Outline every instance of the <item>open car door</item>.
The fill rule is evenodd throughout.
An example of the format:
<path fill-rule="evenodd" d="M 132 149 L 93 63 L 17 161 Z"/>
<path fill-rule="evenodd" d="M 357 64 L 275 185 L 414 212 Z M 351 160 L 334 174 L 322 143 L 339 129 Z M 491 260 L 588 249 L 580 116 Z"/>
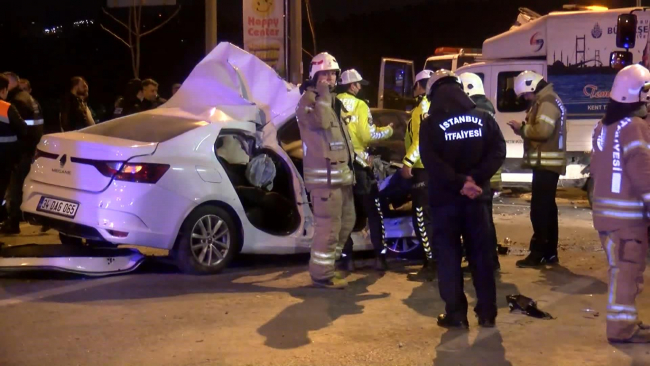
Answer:
<path fill-rule="evenodd" d="M 412 96 L 415 74 L 413 61 L 389 58 L 382 58 L 381 64 L 378 95 L 378 108 L 383 109 L 412 110 L 415 106 L 415 100 Z"/>

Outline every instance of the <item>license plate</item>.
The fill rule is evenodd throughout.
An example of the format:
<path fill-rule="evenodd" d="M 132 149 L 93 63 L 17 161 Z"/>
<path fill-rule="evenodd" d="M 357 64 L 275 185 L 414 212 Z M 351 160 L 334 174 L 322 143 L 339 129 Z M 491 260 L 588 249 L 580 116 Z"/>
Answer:
<path fill-rule="evenodd" d="M 77 212 L 79 205 L 80 204 L 72 202 L 51 198 L 42 196 L 37 207 L 37 211 L 40 211 L 62 216 L 70 218 L 74 218 Z"/>

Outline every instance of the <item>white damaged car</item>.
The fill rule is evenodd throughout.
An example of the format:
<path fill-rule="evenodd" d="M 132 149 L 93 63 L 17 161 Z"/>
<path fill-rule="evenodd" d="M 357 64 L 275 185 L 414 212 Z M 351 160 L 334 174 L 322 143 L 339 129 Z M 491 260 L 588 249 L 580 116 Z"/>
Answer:
<path fill-rule="evenodd" d="M 295 109 L 300 95 L 297 87 L 284 81 L 262 61 L 229 43 L 221 43 L 197 65 L 180 89 L 169 101 L 157 109 L 113 120 L 75 132 L 45 135 L 40 142 L 29 174 L 25 182 L 22 209 L 29 223 L 49 226 L 59 231 L 63 244 L 81 244 L 84 239 L 90 244 L 135 245 L 169 250 L 180 269 L 186 273 L 207 274 L 219 272 L 239 253 L 278 254 L 308 252 L 313 234 L 313 218 L 300 172 L 285 150 L 296 147 L 280 145 L 277 131 L 289 123 L 295 123 Z M 355 250 L 369 249 L 370 245 L 364 236 L 355 233 Z"/>

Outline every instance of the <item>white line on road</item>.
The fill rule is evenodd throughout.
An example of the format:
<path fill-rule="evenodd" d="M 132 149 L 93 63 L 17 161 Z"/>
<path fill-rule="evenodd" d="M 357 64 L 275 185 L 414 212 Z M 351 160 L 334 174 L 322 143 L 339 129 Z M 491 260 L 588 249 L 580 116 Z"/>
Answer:
<path fill-rule="evenodd" d="M 88 280 L 57 288 L 44 290 L 3 300 L 0 300 L 0 307 L 8 306 L 41 299 L 87 289 L 99 286 L 121 282 L 131 277 L 132 276 L 118 276 L 114 277 L 111 277 L 99 279 Z"/>

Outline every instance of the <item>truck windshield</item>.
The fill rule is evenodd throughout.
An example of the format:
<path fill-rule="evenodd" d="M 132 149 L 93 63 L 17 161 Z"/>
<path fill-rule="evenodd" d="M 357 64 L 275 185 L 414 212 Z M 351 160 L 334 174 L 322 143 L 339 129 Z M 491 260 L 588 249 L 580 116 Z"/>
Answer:
<path fill-rule="evenodd" d="M 445 59 L 441 60 L 428 60 L 425 64 L 425 69 L 430 70 L 435 72 L 441 69 L 450 70 L 452 70 L 452 59 Z"/>

